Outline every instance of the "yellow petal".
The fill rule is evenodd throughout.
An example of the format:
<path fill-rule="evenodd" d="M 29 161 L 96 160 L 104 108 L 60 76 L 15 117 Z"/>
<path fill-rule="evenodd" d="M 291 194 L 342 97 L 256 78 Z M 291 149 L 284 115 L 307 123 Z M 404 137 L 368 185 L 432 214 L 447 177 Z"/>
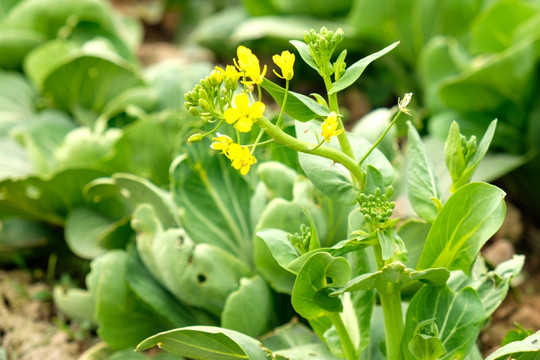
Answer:
<path fill-rule="evenodd" d="M 249 108 L 249 117 L 253 119 L 257 119 L 263 116 L 263 114 L 266 108 L 263 102 L 257 101 Z"/>
<path fill-rule="evenodd" d="M 248 110 L 249 108 L 249 99 L 247 94 L 246 93 L 242 93 L 238 95 L 237 95 L 234 100 L 237 109 L 238 109 L 241 111 Z"/>
<path fill-rule="evenodd" d="M 241 167 L 240 171 L 241 175 L 245 175 L 249 172 L 250 168 L 250 165 L 245 165 Z"/>
<path fill-rule="evenodd" d="M 253 123 L 252 119 L 248 117 L 242 117 L 238 119 L 234 126 L 238 131 L 243 132 L 247 132 L 251 131 Z"/>
<path fill-rule="evenodd" d="M 229 108 L 225 110 L 224 115 L 225 119 L 228 124 L 231 124 L 237 121 L 239 118 L 241 114 L 239 110 L 235 108 Z"/>

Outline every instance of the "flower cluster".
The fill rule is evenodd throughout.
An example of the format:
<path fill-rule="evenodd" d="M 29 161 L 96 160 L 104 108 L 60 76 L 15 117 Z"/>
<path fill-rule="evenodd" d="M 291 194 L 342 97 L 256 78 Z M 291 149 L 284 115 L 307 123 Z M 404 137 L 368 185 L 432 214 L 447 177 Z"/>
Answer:
<path fill-rule="evenodd" d="M 360 211 L 364 216 L 367 223 L 380 227 L 384 227 L 384 224 L 389 220 L 395 206 L 395 202 L 388 200 L 392 193 L 392 188 L 390 187 L 386 193 L 382 194 L 380 188 L 376 188 L 374 194 L 367 195 L 362 193 L 359 198 Z"/>
<path fill-rule="evenodd" d="M 217 132 L 217 136 L 212 139 L 214 141 L 211 145 L 212 149 L 220 151 L 230 159 L 232 167 L 240 171 L 241 175 L 246 175 L 249 171 L 251 165 L 255 164 L 257 160 L 251 153 L 251 152 L 247 146 L 243 146 L 234 142 L 229 136 L 218 133 Z"/>
<path fill-rule="evenodd" d="M 199 116 L 208 122 L 217 122 L 215 128 L 206 134 L 198 133 L 190 136 L 188 142 L 200 142 L 207 136 L 214 133 L 224 124 L 233 125 L 237 133 L 248 133 L 264 114 L 266 107 L 264 103 L 260 101 L 260 86 L 263 82 L 267 69 L 266 64 L 262 69 L 259 60 L 250 49 L 244 46 L 239 46 L 237 50 L 237 58 L 233 60 L 234 65 L 228 65 L 224 68 L 216 66 L 209 76 L 201 81 L 194 89 L 185 95 L 186 101 L 185 106 L 192 115 Z M 252 153 L 256 147 L 260 134 L 254 144 L 245 147 L 239 143 L 239 139 L 235 141 L 228 136 L 217 133 L 217 136 L 213 137 L 212 149 L 219 151 L 230 159 L 232 167 L 240 171 L 241 175 L 245 175 L 250 171 L 250 166 L 256 163 L 256 159 Z M 274 55 L 273 60 L 280 70 L 281 75 L 274 71 L 278 77 L 290 81 L 294 75 L 294 69 L 295 55 L 287 51 L 283 51 L 280 55 Z M 253 91 L 256 86 L 259 90 L 259 99 L 255 100 Z M 242 91 L 235 95 L 240 82 L 243 86 Z"/>

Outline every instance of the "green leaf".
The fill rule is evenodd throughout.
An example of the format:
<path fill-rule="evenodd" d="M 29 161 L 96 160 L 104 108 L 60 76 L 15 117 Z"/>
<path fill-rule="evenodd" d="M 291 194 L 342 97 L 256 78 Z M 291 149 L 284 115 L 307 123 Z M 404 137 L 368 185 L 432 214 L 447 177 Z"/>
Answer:
<path fill-rule="evenodd" d="M 106 174 L 92 169 L 69 169 L 57 173 L 49 177 L 30 177 L 21 179 L 5 180 L 0 183 L 0 217 L 20 216 L 25 218 L 45 221 L 55 224 L 62 225 L 69 211 L 74 208 L 86 203 L 82 190 L 87 183 Z"/>
<path fill-rule="evenodd" d="M 125 252 L 118 250 L 113 250 L 94 260 L 92 264 L 92 271 L 97 273 L 98 278 L 95 293 L 96 306 L 95 311 L 95 318 L 99 325 L 97 331 L 99 336 L 113 348 L 118 349 L 133 346 L 145 338 L 168 327 L 168 323 L 160 322 L 154 313 L 136 298 L 126 285 L 126 264 L 128 256 Z"/>
<path fill-rule="evenodd" d="M 71 119 L 63 113 L 51 110 L 46 110 L 31 117 L 31 121 L 12 130 L 11 135 L 23 145 L 36 173 L 42 175 L 49 175 L 59 168 L 58 162 L 54 155 L 61 145 L 65 138 L 75 127 Z M 88 168 L 98 168 L 93 164 L 89 164 Z"/>
<path fill-rule="evenodd" d="M 481 247 L 501 226 L 505 216 L 504 192 L 497 187 L 484 183 L 471 183 L 462 187 L 451 196 L 441 210 L 433 223 L 425 243 L 425 247 L 419 259 L 417 269 L 421 270 L 436 267 L 444 267 L 450 270 L 462 270 L 468 275 L 471 266 Z"/>
<path fill-rule="evenodd" d="M 34 171 L 27 154 L 22 146 L 14 140 L 9 138 L 5 139 L 0 139 L 0 181 L 11 179 L 25 178 L 31 175 Z"/>
<path fill-rule="evenodd" d="M 262 337 L 261 340 L 263 346 L 273 351 L 295 348 L 302 345 L 320 343 L 320 340 L 314 332 L 309 328 L 293 319 L 293 321 L 276 328 L 270 333 Z"/>
<path fill-rule="evenodd" d="M 300 165 L 308 178 L 319 190 L 329 197 L 341 204 L 350 205 L 356 202 L 359 192 L 353 184 L 348 170 L 339 164 L 334 164 L 332 160 L 310 154 L 300 153 L 299 156 Z M 391 165 L 381 152 L 376 149 L 368 156 L 362 167 L 370 165 L 377 169 L 382 174 L 385 185 L 391 185 L 394 175 L 394 171 Z M 311 143 L 316 144 L 319 142 L 316 136 L 320 134 L 320 123 L 315 121 L 311 121 L 306 123 L 296 122 L 296 134 L 299 139 Z M 371 148 L 371 144 L 362 138 L 352 135 L 348 135 L 349 139 L 356 157 L 359 159 Z M 333 139 L 326 145 L 336 149 L 340 149 L 337 139 Z"/>
<path fill-rule="evenodd" d="M 442 344 L 441 340 L 435 337 L 427 335 L 421 334 L 416 334 L 410 341 L 408 345 L 409 350 L 416 360 L 437 360 L 445 354 L 446 350 Z"/>
<path fill-rule="evenodd" d="M 87 290 L 76 288 L 65 289 L 58 285 L 53 288 L 53 298 L 55 306 L 64 314 L 68 316 L 71 319 L 91 322 L 95 324 L 94 314 L 96 305 L 95 294 L 99 279 L 97 269 L 87 274 L 85 281 Z M 91 264 L 92 268 L 97 267 L 97 265 Z"/>
<path fill-rule="evenodd" d="M 270 324 L 273 316 L 273 302 L 269 287 L 263 279 L 258 275 L 252 278 L 244 278 L 240 279 L 240 287 L 235 291 L 230 294 L 226 301 L 221 318 L 223 327 L 241 332 L 246 335 L 256 337 L 261 335 L 268 330 Z"/>
<path fill-rule="evenodd" d="M 316 343 L 314 344 L 308 344 L 299 346 L 286 350 L 280 350 L 275 352 L 276 358 L 278 360 L 320 360 L 337 360 L 338 358 L 333 355 L 325 344 Z"/>
<path fill-rule="evenodd" d="M 418 359 L 409 350 L 409 343 L 415 335 L 417 327 L 426 320 L 431 320 L 437 330 L 437 334 L 425 334 L 427 335 L 436 336 L 447 351 L 440 359 L 460 359 L 464 357 L 475 342 L 484 319 L 482 305 L 476 291 L 470 288 L 466 288 L 458 292 L 453 292 L 447 287 L 424 286 L 412 299 L 407 310 L 403 341 L 403 349 L 406 360 Z"/>
<path fill-rule="evenodd" d="M 430 223 L 434 221 L 438 213 L 437 207 L 432 200 L 433 198 L 442 201 L 442 196 L 436 175 L 428 157 L 420 137 L 411 122 L 408 122 L 408 147 L 407 170 L 407 194 L 412 207 L 418 215 Z"/>
<path fill-rule="evenodd" d="M 450 276 L 450 272 L 444 268 L 434 268 L 422 271 L 416 271 L 406 268 L 405 265 L 399 262 L 394 262 L 385 266 L 379 271 L 372 273 L 366 273 L 358 276 L 352 279 L 343 287 L 332 294 L 336 295 L 346 292 L 353 292 L 363 290 L 370 290 L 378 288 L 389 282 L 394 283 L 403 283 L 415 280 L 419 280 L 434 286 L 439 286 L 444 285 Z"/>
<path fill-rule="evenodd" d="M 519 26 L 538 13 L 538 9 L 535 5 L 524 2 L 509 0 L 503 0 L 495 3 L 479 15 L 471 28 L 471 48 L 474 53 L 495 53 L 503 51 L 512 45 L 514 32 Z"/>
<path fill-rule="evenodd" d="M 338 81 L 333 84 L 328 94 L 336 93 L 348 87 L 354 83 L 361 75 L 370 63 L 386 54 L 395 48 L 399 43 L 399 41 L 388 46 L 383 49 L 364 58 L 356 62 L 347 68 Z"/>
<path fill-rule="evenodd" d="M 314 100 L 304 95 L 290 91 L 289 90 L 287 97 L 287 102 L 284 109 L 285 113 L 286 113 L 293 118 L 299 121 L 304 122 L 314 119 L 328 116 L 330 112 L 329 109 L 321 105 Z M 263 80 L 262 86 L 281 107 L 285 93 L 285 89 L 278 85 L 266 79 Z"/>
<path fill-rule="evenodd" d="M 199 308 L 189 306 L 183 303 L 161 285 L 151 274 L 145 266 L 140 257 L 136 249 L 132 247 L 128 252 L 128 258 L 126 264 L 126 281 L 127 285 L 137 297 L 141 301 L 159 316 L 161 321 L 166 322 L 171 327 L 178 327 L 189 326 L 193 324 L 208 325 L 218 325 L 218 319 L 205 312 Z"/>
<path fill-rule="evenodd" d="M 161 189 L 146 179 L 130 174 L 126 174 L 118 173 L 109 178 L 100 178 L 88 183 L 84 189 L 86 196 L 95 203 L 105 202 L 110 199 L 118 199 L 122 201 L 125 208 L 123 215 L 131 215 L 140 204 L 150 204 L 158 216 L 164 228 L 177 227 L 180 223 L 178 210 L 173 201 L 170 194 Z"/>
<path fill-rule="evenodd" d="M 524 255 L 514 255 L 512 259 L 506 261 L 500 264 L 492 271 L 488 272 L 484 262 L 480 257 L 476 260 L 470 278 L 461 272 L 453 272 L 448 285 L 452 290 L 457 291 L 467 287 L 471 287 L 477 291 L 484 307 L 484 312 L 486 320 L 496 310 L 506 297 L 508 291 L 511 284 L 511 280 L 520 273 L 524 264 Z"/>
<path fill-rule="evenodd" d="M 328 287 L 340 287 L 344 285 L 350 277 L 351 271 L 350 267 L 346 259 L 340 257 L 336 258 L 326 253 L 317 253 L 310 257 L 302 267 L 299 272 L 295 282 L 292 294 L 292 304 L 295 310 L 303 317 L 309 319 L 320 317 L 326 314 L 327 310 L 321 307 L 315 299 L 316 293 L 321 289 Z"/>
<path fill-rule="evenodd" d="M 8 28 L 0 28 L 0 67 L 4 69 L 11 69 L 16 70 L 22 68 L 23 62 L 30 51 L 34 48 L 38 46 L 46 40 L 45 36 L 38 32 L 31 30 L 27 30 Z"/>
<path fill-rule="evenodd" d="M 290 40 L 292 41 L 289 41 L 297 50 L 299 54 L 305 63 L 318 72 L 318 68 L 314 60 L 311 55 L 309 48 L 309 45 L 302 41 L 294 40 Z"/>
<path fill-rule="evenodd" d="M 209 153 L 210 149 L 205 146 L 194 147 L 189 148 L 194 152 L 192 156 L 185 154 L 178 157 L 171 166 L 171 172 L 172 182 L 171 187 L 174 198 L 178 206 L 183 209 L 183 223 L 189 236 L 197 243 L 205 243 L 214 245 L 227 251 L 248 263 L 251 258 L 251 230 L 249 221 L 249 209 L 250 193 L 246 181 L 237 171 L 232 168 L 225 157 Z"/>
<path fill-rule="evenodd" d="M 297 259 L 300 255 L 297 249 L 292 244 L 288 237 L 288 233 L 279 229 L 264 229 L 256 233 L 256 236 L 260 238 L 265 242 L 273 257 L 282 268 L 287 269 L 290 263 Z"/>
<path fill-rule="evenodd" d="M 133 215 L 132 226 L 137 233 L 137 248 L 144 264 L 151 274 L 172 293 L 186 304 L 202 308 L 216 315 L 220 315 L 224 307 L 227 298 L 240 284 L 240 278 L 252 275 L 251 271 L 246 264 L 226 251 L 214 245 L 203 243 L 197 243 L 188 235 L 184 229 L 174 228 L 164 229 L 156 213 L 149 204 L 141 204 Z"/>
<path fill-rule="evenodd" d="M 238 359 L 261 360 L 270 360 L 270 357 L 262 346 L 257 340 L 235 331 L 215 327 L 203 326 L 193 326 L 184 328 L 163 332 L 146 339 L 137 346 L 136 351 L 142 351 L 157 345 L 162 349 L 169 352 L 194 359 L 207 360 L 229 360 Z"/>
<path fill-rule="evenodd" d="M 429 232 L 431 225 L 423 221 L 416 219 L 408 219 L 400 225 L 397 231 L 398 234 L 403 241 L 407 250 L 407 261 L 405 265 L 410 268 L 416 268 L 417 262 L 424 247 L 425 241 Z"/>
<path fill-rule="evenodd" d="M 125 247 L 131 233 L 129 226 L 129 218 L 125 218 L 117 221 L 107 217 L 100 213 L 88 208 L 76 208 L 71 211 L 66 219 L 65 230 L 65 234 L 66 242 L 70 249 L 79 257 L 90 260 L 112 248 L 121 248 Z"/>
<path fill-rule="evenodd" d="M 13 127 L 25 124 L 33 115 L 36 110 L 36 94 L 35 90 L 24 76 L 18 73 L 7 72 L 0 70 L 0 81 L 2 85 L 0 88 L 0 137 L 4 137 L 9 136 L 9 132 Z"/>
<path fill-rule="evenodd" d="M 49 227 L 41 223 L 18 218 L 9 218 L 0 220 L 0 251 L 5 252 L 22 250 L 30 248 L 43 246 L 47 244 L 48 240 L 56 236 Z"/>
<path fill-rule="evenodd" d="M 510 343 L 497 350 L 488 356 L 485 360 L 493 360 L 506 359 L 509 357 L 516 359 L 531 360 L 536 360 L 540 358 L 540 330 L 534 334 L 529 336 L 523 340 Z"/>
<path fill-rule="evenodd" d="M 288 200 L 293 200 L 293 195 L 294 183 L 297 181 L 300 175 L 295 171 L 279 162 L 273 161 L 269 161 L 261 164 L 257 167 L 257 174 L 260 180 L 267 186 L 267 190 L 271 192 L 274 197 L 279 197 Z"/>

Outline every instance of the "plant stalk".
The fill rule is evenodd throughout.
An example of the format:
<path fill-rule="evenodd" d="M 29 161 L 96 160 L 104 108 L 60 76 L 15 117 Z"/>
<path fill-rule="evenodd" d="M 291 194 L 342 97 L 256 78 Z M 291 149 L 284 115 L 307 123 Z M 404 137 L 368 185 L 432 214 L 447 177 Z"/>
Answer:
<path fill-rule="evenodd" d="M 386 358 L 389 360 L 403 360 L 401 346 L 404 326 L 401 302 L 400 284 L 396 283 L 386 283 L 378 289 L 384 317 L 386 344 Z"/>
<path fill-rule="evenodd" d="M 348 332 L 343 322 L 339 313 L 329 313 L 329 317 L 336 329 L 341 342 L 342 348 L 344 352 L 346 360 L 357 360 L 356 352 Z"/>

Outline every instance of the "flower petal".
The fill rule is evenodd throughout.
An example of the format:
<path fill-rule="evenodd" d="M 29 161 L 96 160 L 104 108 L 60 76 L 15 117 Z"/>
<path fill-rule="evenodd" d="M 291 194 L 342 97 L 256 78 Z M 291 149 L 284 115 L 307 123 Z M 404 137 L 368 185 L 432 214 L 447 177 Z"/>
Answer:
<path fill-rule="evenodd" d="M 243 132 L 247 132 L 251 131 L 253 124 L 253 120 L 249 117 L 242 117 L 238 119 L 234 126 L 238 131 Z"/>
<path fill-rule="evenodd" d="M 253 119 L 257 119 L 263 116 L 263 114 L 266 108 L 265 104 L 259 101 L 256 101 L 249 109 L 249 117 Z"/>
<path fill-rule="evenodd" d="M 240 111 L 238 109 L 234 108 L 229 108 L 225 110 L 224 115 L 225 119 L 228 124 L 231 124 L 237 121 L 241 115 Z"/>
<path fill-rule="evenodd" d="M 235 97 L 234 102 L 236 106 L 237 109 L 243 112 L 244 110 L 248 110 L 249 108 L 249 99 L 247 94 L 246 93 L 242 93 L 240 94 L 239 94 Z"/>

